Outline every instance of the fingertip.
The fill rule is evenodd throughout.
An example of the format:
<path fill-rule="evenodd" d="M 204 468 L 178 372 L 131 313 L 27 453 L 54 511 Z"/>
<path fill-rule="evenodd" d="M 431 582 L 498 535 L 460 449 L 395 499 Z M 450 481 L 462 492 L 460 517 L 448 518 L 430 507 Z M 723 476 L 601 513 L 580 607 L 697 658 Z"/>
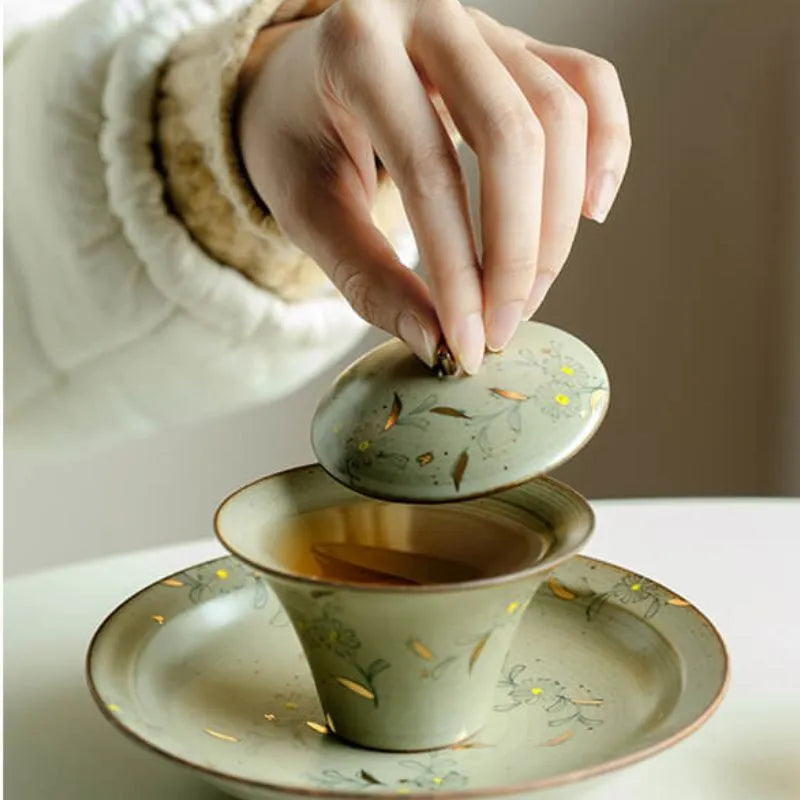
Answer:
<path fill-rule="evenodd" d="M 464 371 L 470 375 L 476 375 L 482 363 L 486 348 L 486 339 L 484 325 L 481 313 L 476 311 L 470 313 L 459 321 L 455 328 L 452 344 L 453 353 Z"/>
<path fill-rule="evenodd" d="M 492 352 L 498 352 L 504 349 L 515 333 L 522 318 L 523 301 L 512 301 L 493 310 L 488 317 L 486 328 L 486 348 Z"/>
<path fill-rule="evenodd" d="M 439 335 L 433 335 L 426 325 L 411 311 L 403 311 L 398 318 L 397 327 L 398 336 L 408 345 L 418 358 L 429 367 L 433 367 L 436 359 L 436 343 Z"/>
<path fill-rule="evenodd" d="M 601 224 L 605 221 L 615 200 L 620 182 L 615 174 L 609 171 L 603 171 L 590 183 L 587 195 L 587 206 L 586 213 L 589 218 Z"/>

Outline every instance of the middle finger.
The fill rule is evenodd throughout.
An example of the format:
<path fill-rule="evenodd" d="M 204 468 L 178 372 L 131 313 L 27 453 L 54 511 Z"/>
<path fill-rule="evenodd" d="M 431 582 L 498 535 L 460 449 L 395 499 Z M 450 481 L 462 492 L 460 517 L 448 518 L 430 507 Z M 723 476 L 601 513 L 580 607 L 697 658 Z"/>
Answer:
<path fill-rule="evenodd" d="M 477 155 L 480 172 L 484 305 L 487 345 L 495 351 L 504 347 L 518 326 L 532 287 L 538 255 L 544 166 L 544 138 L 542 128 L 523 92 L 484 39 L 473 21 L 458 2 L 427 2 L 421 0 L 408 45 L 412 60 L 438 90 L 464 139 Z"/>

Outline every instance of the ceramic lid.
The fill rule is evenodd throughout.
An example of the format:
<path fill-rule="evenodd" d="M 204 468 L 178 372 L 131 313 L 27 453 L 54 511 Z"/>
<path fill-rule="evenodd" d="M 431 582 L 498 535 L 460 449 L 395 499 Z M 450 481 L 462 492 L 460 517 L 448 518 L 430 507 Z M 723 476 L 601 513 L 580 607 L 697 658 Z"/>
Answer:
<path fill-rule="evenodd" d="M 477 376 L 439 376 L 419 361 L 401 341 L 395 339 L 374 348 L 345 370 L 318 405 L 312 424 L 312 446 L 322 467 L 338 481 L 365 495 L 388 500 L 412 502 L 449 502 L 492 493 L 528 480 L 565 462 L 591 438 L 604 416 L 609 400 L 609 381 L 602 362 L 588 346 L 570 334 L 541 322 L 523 323 L 503 353 L 488 353 Z"/>

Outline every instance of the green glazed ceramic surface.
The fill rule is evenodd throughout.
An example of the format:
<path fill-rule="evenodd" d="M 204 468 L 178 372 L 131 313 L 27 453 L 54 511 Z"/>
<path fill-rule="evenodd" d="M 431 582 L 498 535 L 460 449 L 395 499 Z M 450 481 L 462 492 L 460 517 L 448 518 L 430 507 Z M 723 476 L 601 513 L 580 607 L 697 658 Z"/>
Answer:
<path fill-rule="evenodd" d="M 412 751 L 446 746 L 474 734 L 484 723 L 493 701 L 494 685 L 516 629 L 534 592 L 554 566 L 577 552 L 591 534 L 594 518 L 585 500 L 559 482 L 543 477 L 497 495 L 428 510 L 367 499 L 331 479 L 317 464 L 262 479 L 234 493 L 221 505 L 214 522 L 221 542 L 235 555 L 261 570 L 288 613 L 303 645 L 325 713 L 341 737 L 366 747 L 383 750 Z M 469 547 L 476 562 L 513 555 L 513 562 L 497 561 L 494 575 L 461 583 L 403 586 L 351 584 L 297 575 L 278 558 L 283 523 L 306 512 L 321 510 L 327 515 L 315 523 L 323 528 L 328 541 L 371 541 L 372 536 L 390 537 L 407 551 L 439 556 L 455 553 L 465 557 Z M 352 526 L 340 526 L 348 506 L 359 509 Z M 419 513 L 444 515 L 420 531 Z"/>
<path fill-rule="evenodd" d="M 351 797 L 481 797 L 516 796 L 624 766 L 669 746 L 695 730 L 717 708 L 727 679 L 727 659 L 722 640 L 709 622 L 686 601 L 643 576 L 580 556 L 560 566 L 521 616 L 520 628 L 495 684 L 491 712 L 486 725 L 470 739 L 450 749 L 418 754 L 382 753 L 349 746 L 332 733 L 317 698 L 304 653 L 281 606 L 260 573 L 229 557 L 183 570 L 138 593 L 110 615 L 95 635 L 87 659 L 89 683 L 100 709 L 114 726 L 151 750 L 195 770 L 197 774 L 240 798 Z M 420 669 L 429 669 L 434 662 L 411 652 Z"/>
<path fill-rule="evenodd" d="M 312 446 L 321 465 L 338 480 L 364 494 L 385 499 L 418 502 L 444 502 L 482 495 L 519 483 L 546 472 L 567 460 L 591 438 L 602 420 L 609 402 L 609 381 L 602 363 L 590 348 L 570 334 L 539 322 L 524 322 L 503 353 L 487 354 L 481 371 L 474 377 L 436 377 L 397 339 L 377 347 L 344 371 L 318 406 L 312 425 Z"/>

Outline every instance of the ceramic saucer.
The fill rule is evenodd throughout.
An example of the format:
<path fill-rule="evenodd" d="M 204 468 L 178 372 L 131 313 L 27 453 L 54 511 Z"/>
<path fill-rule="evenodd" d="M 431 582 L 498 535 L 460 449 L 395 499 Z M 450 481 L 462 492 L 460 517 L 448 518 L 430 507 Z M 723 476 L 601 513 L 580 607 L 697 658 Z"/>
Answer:
<path fill-rule="evenodd" d="M 346 797 L 491 797 L 528 792 L 622 767 L 666 748 L 696 730 L 719 705 L 727 680 L 728 664 L 724 643 L 710 622 L 689 603 L 647 578 L 599 561 L 579 556 L 558 568 L 528 608 L 497 685 L 494 709 L 484 729 L 471 739 L 445 750 L 412 754 L 382 753 L 351 747 L 339 741 L 322 716 L 302 650 L 276 598 L 259 575 L 232 557 L 227 557 L 186 569 L 141 591 L 111 613 L 94 636 L 87 658 L 88 681 L 97 704 L 114 726 L 151 750 L 195 770 L 197 774 L 239 798 Z M 435 653 L 420 653 L 418 669 L 436 681 Z"/>

